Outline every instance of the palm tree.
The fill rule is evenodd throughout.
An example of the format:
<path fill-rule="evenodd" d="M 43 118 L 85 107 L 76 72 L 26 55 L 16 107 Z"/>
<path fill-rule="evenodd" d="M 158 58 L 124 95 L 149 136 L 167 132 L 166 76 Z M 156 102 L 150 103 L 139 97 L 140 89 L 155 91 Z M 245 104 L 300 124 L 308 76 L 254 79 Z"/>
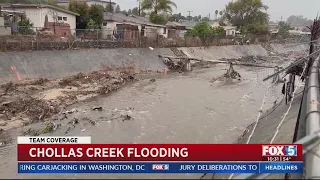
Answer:
<path fill-rule="evenodd" d="M 221 17 L 223 15 L 223 11 L 220 11 L 219 14 Z"/>
<path fill-rule="evenodd" d="M 151 10 L 153 13 L 158 14 L 159 11 L 167 12 L 171 12 L 173 11 L 172 7 L 178 8 L 177 7 L 177 6 L 173 1 L 169 0 L 142 0 L 142 10 Z"/>
<path fill-rule="evenodd" d="M 218 10 L 215 11 L 216 18 L 217 20 L 217 16 L 219 12 Z"/>

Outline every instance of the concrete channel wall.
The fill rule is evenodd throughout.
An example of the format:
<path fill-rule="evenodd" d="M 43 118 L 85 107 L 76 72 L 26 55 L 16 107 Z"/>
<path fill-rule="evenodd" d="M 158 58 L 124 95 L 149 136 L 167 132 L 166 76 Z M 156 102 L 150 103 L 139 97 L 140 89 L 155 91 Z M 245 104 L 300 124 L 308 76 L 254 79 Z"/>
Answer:
<path fill-rule="evenodd" d="M 64 50 L 54 51 L 44 51 L 20 52 L 0 53 L 0 83 L 17 80 L 16 73 L 17 71 L 22 79 L 29 78 L 38 78 L 42 77 L 49 78 L 59 78 L 67 76 L 74 73 L 96 71 L 108 67 L 118 67 L 129 66 L 133 64 L 140 70 L 149 70 L 156 71 L 165 68 L 165 66 L 161 59 L 158 58 L 158 54 L 162 54 L 172 56 L 173 54 L 170 49 L 154 49 L 153 51 L 149 49 L 126 49 L 104 49 L 82 50 L 74 50 L 68 51 Z M 14 72 L 12 71 L 12 67 L 17 70 Z"/>
<path fill-rule="evenodd" d="M 268 54 L 266 50 L 260 45 L 233 45 L 231 46 L 224 46 L 204 47 L 184 47 L 178 48 L 178 49 L 183 51 L 188 57 L 204 59 L 213 60 L 217 60 L 225 58 L 226 59 L 231 59 L 248 56 L 267 56 Z"/>
<path fill-rule="evenodd" d="M 286 44 L 288 45 L 280 44 L 272 44 L 270 45 L 274 52 L 280 53 L 297 52 L 302 52 L 309 51 L 309 45 L 307 44 Z"/>
<path fill-rule="evenodd" d="M 163 55 L 174 56 L 174 53 L 168 48 L 156 48 L 152 50 L 148 48 L 141 49 L 133 48 L 125 48 L 123 49 L 102 49 L 80 50 L 67 50 L 45 51 L 16 52 L 0 53 L 0 84 L 6 83 L 12 81 L 17 81 L 18 79 L 35 78 L 60 78 L 72 74 L 82 72 L 88 72 L 102 69 L 106 67 L 118 67 L 127 66 L 134 63 L 138 70 L 149 70 L 154 71 L 163 70 L 166 66 L 158 56 L 159 54 Z M 212 60 L 226 58 L 226 59 L 243 57 L 246 56 L 267 56 L 267 52 L 261 45 L 235 45 L 233 46 L 205 47 L 207 48 L 193 47 L 188 48 L 186 47 L 178 48 L 190 57 L 194 57 Z M 278 45 L 275 49 L 281 49 Z"/>

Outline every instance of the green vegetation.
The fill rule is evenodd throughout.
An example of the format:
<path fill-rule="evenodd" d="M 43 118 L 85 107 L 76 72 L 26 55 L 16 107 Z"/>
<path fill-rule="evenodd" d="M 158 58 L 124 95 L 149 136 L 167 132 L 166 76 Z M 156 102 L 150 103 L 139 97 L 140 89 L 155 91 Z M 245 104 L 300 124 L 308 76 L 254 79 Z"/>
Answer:
<path fill-rule="evenodd" d="M 98 5 L 94 4 L 95 5 L 91 5 L 90 9 L 89 7 L 89 13 L 88 11 L 89 17 L 89 19 L 93 21 L 97 26 L 95 27 L 101 28 L 101 26 L 103 22 L 103 13 L 104 9 L 102 5 Z"/>
<path fill-rule="evenodd" d="M 164 24 L 168 21 L 165 15 L 164 14 L 170 13 L 173 11 L 173 7 L 177 8 L 176 4 L 173 1 L 169 0 L 143 0 L 142 3 L 142 10 L 147 10 L 151 11 L 149 19 L 152 23 L 159 24 Z M 158 13 L 163 13 L 161 14 Z"/>
<path fill-rule="evenodd" d="M 203 21 L 200 21 L 202 22 L 198 22 L 192 29 L 187 31 L 186 35 L 189 36 L 198 37 L 204 42 L 209 38 L 216 36 L 225 36 L 226 32 L 225 32 L 224 28 L 219 26 L 220 27 L 212 28 L 207 22 Z"/>
<path fill-rule="evenodd" d="M 197 23 L 192 29 L 187 31 L 186 36 L 200 37 L 199 38 L 201 39 L 202 43 L 204 43 L 208 40 L 206 39 L 213 37 L 214 33 L 213 29 L 211 27 L 207 22 L 203 21 Z"/>
<path fill-rule="evenodd" d="M 90 7 L 88 6 L 86 2 L 83 1 L 71 0 L 68 8 L 69 10 L 77 13 L 80 14 L 81 19 L 79 21 L 77 27 L 77 29 L 85 29 L 89 28 L 92 29 L 93 27 L 97 28 L 101 28 L 101 24 L 103 23 L 103 13 L 104 9 L 103 6 L 99 5 L 93 5 Z"/>
<path fill-rule="evenodd" d="M 139 11 L 138 7 L 134 7 L 136 8 L 133 8 L 131 12 L 133 16 L 134 15 L 138 16 L 139 15 Z"/>
<path fill-rule="evenodd" d="M 186 17 L 181 15 L 181 13 L 177 13 L 179 14 L 173 14 L 170 16 L 168 18 L 169 21 L 176 21 L 177 22 L 181 20 L 186 20 L 187 18 Z"/>
<path fill-rule="evenodd" d="M 151 13 L 149 17 L 150 22 L 157 24 L 165 25 L 168 21 L 166 17 L 165 16 L 161 14 Z"/>
<path fill-rule="evenodd" d="M 101 27 L 92 19 L 88 19 L 90 20 L 87 22 L 87 29 L 92 29 L 90 30 L 98 29 Z"/>
<path fill-rule="evenodd" d="M 210 21 L 210 20 L 208 17 L 204 17 L 200 20 L 203 21 Z"/>
<path fill-rule="evenodd" d="M 225 36 L 226 34 L 226 32 L 223 27 L 219 26 L 220 27 L 213 28 L 213 34 L 216 36 Z"/>
<path fill-rule="evenodd" d="M 112 5 L 111 4 L 108 6 L 106 6 L 105 11 L 108 12 L 114 12 L 114 9 Z"/>
<path fill-rule="evenodd" d="M 266 11 L 268 8 L 267 6 L 263 4 L 261 0 L 236 0 L 238 1 L 233 1 L 228 3 L 225 10 L 224 15 L 229 21 L 230 22 L 239 29 L 240 29 L 242 33 L 263 34 L 267 34 L 268 32 L 268 23 L 269 17 Z"/>
<path fill-rule="evenodd" d="M 294 28 L 291 27 L 290 24 L 287 23 L 283 21 L 281 21 L 278 23 L 279 29 L 278 34 L 281 35 L 287 35 L 289 34 L 289 30 L 293 30 Z"/>
<path fill-rule="evenodd" d="M 287 18 L 287 22 L 286 23 L 291 25 L 292 26 L 308 26 L 312 25 L 313 21 L 313 20 L 306 18 L 301 15 L 298 16 L 292 15 Z"/>
<path fill-rule="evenodd" d="M 153 13 L 157 14 L 161 12 L 168 13 L 173 11 L 172 7 L 173 7 L 177 8 L 176 4 L 173 1 L 169 0 L 143 0 L 142 3 L 142 10 L 149 10 Z"/>
<path fill-rule="evenodd" d="M 33 23 L 31 23 L 29 19 L 25 18 L 23 19 L 22 20 L 18 22 L 19 29 L 19 33 L 24 35 L 33 34 L 34 32 L 32 28 L 33 27 Z"/>

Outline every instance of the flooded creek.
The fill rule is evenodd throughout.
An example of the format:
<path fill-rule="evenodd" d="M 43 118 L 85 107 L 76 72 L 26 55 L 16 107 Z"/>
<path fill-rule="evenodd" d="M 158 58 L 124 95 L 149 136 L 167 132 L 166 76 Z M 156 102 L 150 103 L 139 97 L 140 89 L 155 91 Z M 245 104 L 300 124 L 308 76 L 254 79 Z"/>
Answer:
<path fill-rule="evenodd" d="M 68 119 L 57 122 L 61 124 L 61 128 L 54 131 L 51 135 L 64 135 L 70 121 L 76 117 L 79 121 L 66 135 L 92 136 L 92 143 L 235 143 L 237 139 L 249 125 L 255 121 L 261 105 L 263 96 L 269 83 L 263 83 L 262 79 L 273 71 L 259 68 L 235 67 L 242 77 L 241 81 L 210 82 L 212 78 L 220 76 L 225 73 L 228 66 L 224 65 L 218 65 L 213 68 L 198 70 L 188 73 L 161 75 L 154 80 L 144 79 L 106 97 L 101 96 L 88 101 L 72 105 L 69 109 L 77 109 L 74 113 L 68 115 Z M 96 175 L 74 175 L 43 175 L 42 178 L 126 178 L 130 177 L 139 178 L 184 178 L 198 178 L 202 175 L 110 175 L 106 174 Z M 3 157 L 0 166 L 0 173 L 5 178 L 40 178 L 32 175 L 16 175 L 16 162 L 11 159 L 16 159 L 15 148 L 9 155 Z M 281 84 L 270 91 L 264 110 L 270 108 L 277 99 L 281 98 Z M 102 111 L 93 111 L 92 107 L 101 107 Z"/>

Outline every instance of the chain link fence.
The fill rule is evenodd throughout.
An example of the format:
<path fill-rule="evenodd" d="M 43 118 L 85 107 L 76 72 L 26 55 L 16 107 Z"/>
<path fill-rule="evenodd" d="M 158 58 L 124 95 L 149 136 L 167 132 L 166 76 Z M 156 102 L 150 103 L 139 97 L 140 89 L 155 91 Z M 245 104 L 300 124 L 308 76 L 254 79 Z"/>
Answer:
<path fill-rule="evenodd" d="M 91 48 L 141 48 L 152 47 L 156 48 L 179 47 L 219 46 L 230 45 L 235 45 L 276 42 L 278 41 L 278 37 L 267 35 L 252 35 L 224 37 L 207 37 L 201 39 L 197 37 L 184 36 L 184 31 L 175 30 L 161 31 L 158 29 L 146 29 L 142 31 L 127 29 L 123 30 L 99 29 L 70 29 L 70 27 L 58 26 L 51 25 L 47 28 L 8 26 L 0 26 L 0 47 L 1 51 L 14 51 L 53 50 Z M 285 37 L 285 39 L 289 39 L 293 42 L 297 42 L 300 37 Z M 284 41 L 287 43 L 290 41 Z"/>

